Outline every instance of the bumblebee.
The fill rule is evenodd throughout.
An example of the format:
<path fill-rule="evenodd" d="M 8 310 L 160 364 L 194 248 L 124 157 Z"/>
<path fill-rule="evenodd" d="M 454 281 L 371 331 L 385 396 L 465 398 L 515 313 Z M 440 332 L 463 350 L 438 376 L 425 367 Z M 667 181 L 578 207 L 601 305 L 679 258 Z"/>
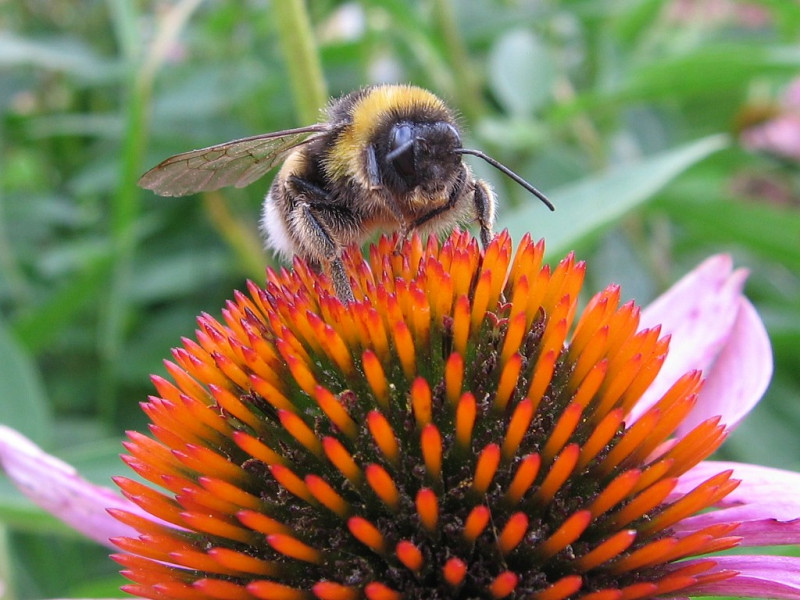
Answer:
<path fill-rule="evenodd" d="M 163 196 L 180 196 L 227 186 L 243 187 L 255 181 L 283 161 L 264 202 L 261 223 L 267 245 L 285 257 L 298 255 L 329 274 L 338 297 L 346 304 L 354 298 L 340 255 L 346 245 L 362 242 L 377 231 L 434 233 L 461 223 L 477 221 L 483 247 L 491 241 L 496 205 L 495 195 L 485 181 L 476 179 L 461 157 L 466 153 L 480 157 L 519 183 L 553 210 L 553 206 L 542 193 L 494 159 L 477 150 L 463 148 L 456 117 L 443 101 L 427 90 L 407 85 L 375 85 L 344 95 L 328 104 L 323 122 L 305 127 L 252 136 L 184 153 L 168 158 L 142 176 L 139 185 Z"/>

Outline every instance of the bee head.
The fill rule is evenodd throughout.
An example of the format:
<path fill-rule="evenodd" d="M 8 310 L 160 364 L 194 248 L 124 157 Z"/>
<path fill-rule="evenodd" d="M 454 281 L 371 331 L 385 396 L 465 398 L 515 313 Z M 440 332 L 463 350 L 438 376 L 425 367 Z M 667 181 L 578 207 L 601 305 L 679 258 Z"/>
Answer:
<path fill-rule="evenodd" d="M 387 141 L 382 158 L 379 151 L 378 161 L 381 166 L 383 184 L 393 192 L 403 194 L 420 187 L 425 192 L 434 192 L 446 188 L 458 174 L 462 158 L 455 151 L 461 147 L 461 139 L 458 130 L 450 123 L 444 121 L 434 122 L 416 122 L 402 121 L 394 124 L 388 132 Z"/>

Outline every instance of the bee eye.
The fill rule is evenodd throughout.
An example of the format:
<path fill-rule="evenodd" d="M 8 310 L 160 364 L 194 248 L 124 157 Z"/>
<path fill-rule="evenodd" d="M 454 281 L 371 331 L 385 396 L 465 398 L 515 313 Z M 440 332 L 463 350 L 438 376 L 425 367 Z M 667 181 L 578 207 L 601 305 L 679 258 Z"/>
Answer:
<path fill-rule="evenodd" d="M 414 159 L 414 135 L 411 126 L 407 124 L 401 124 L 394 127 L 392 131 L 392 135 L 387 158 L 392 164 L 396 171 L 402 176 L 412 176 L 415 174 Z"/>

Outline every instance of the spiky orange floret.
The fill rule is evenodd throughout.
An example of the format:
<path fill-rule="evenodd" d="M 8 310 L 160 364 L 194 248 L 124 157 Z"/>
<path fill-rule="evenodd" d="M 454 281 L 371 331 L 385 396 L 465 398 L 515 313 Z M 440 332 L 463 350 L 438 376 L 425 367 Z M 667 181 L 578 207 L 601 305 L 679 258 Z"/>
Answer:
<path fill-rule="evenodd" d="M 344 307 L 326 281 L 297 260 L 292 271 L 270 272 L 265 289 L 249 283 L 249 296 L 238 292 L 222 312 L 222 322 L 201 314 L 196 341 L 185 339 L 166 366 L 171 379 L 153 377 L 158 395 L 144 404 L 153 438 L 130 432 L 125 461 L 155 488 L 123 477 L 117 480 L 124 494 L 155 517 L 152 521 L 117 510 L 114 515 L 140 532 L 140 538 L 117 540 L 129 592 L 154 599 L 392 600 L 439 597 L 621 600 L 676 593 L 731 573 L 709 573 L 714 561 L 672 562 L 736 545 L 735 524 L 716 525 L 678 538 L 669 528 L 717 502 L 737 485 L 725 471 L 680 498 L 671 497 L 677 478 L 719 446 L 726 433 L 716 420 L 705 421 L 680 440 L 669 439 L 696 402 L 700 374 L 688 373 L 634 423 L 624 419 L 653 380 L 666 356 L 668 341 L 657 329 L 638 331 L 639 310 L 632 302 L 620 306 L 620 290 L 613 286 L 595 296 L 580 316 L 576 307 L 585 268 L 570 255 L 553 269 L 543 263 L 544 246 L 525 237 L 514 254 L 507 234 L 500 234 L 482 254 L 468 234 L 454 234 L 446 242 L 384 239 L 371 248 L 368 262 L 352 251 L 344 257 L 356 301 Z"/>

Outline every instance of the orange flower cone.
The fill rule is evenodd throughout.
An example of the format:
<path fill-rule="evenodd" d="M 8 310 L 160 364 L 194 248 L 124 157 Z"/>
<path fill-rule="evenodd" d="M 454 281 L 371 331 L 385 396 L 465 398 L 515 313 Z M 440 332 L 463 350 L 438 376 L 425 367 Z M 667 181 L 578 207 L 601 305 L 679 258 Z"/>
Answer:
<path fill-rule="evenodd" d="M 699 372 L 687 373 L 633 423 L 625 419 L 659 372 L 670 342 L 657 328 L 639 330 L 639 307 L 620 303 L 619 288 L 611 287 L 596 295 L 582 312 L 577 307 L 585 266 L 569 255 L 553 269 L 543 264 L 543 244 L 524 239 L 514 254 L 508 236 L 501 233 L 482 255 L 468 234 L 454 234 L 441 245 L 413 238 L 396 251 L 394 239 L 382 239 L 364 262 L 356 252 L 345 258 L 357 302 L 343 307 L 326 282 L 297 260 L 293 272 L 271 273 L 265 290 L 250 284 L 249 295 L 237 294 L 223 312 L 224 322 L 202 315 L 196 341 L 187 339 L 167 367 L 173 381 L 154 377 L 158 395 L 145 404 L 153 437 L 130 433 L 126 462 L 153 487 L 124 477 L 116 480 L 126 496 L 158 520 L 117 510 L 114 515 L 140 532 L 138 537 L 116 539 L 130 592 L 147 598 L 287 599 L 511 598 L 616 600 L 684 593 L 735 576 L 709 559 L 680 561 L 737 545 L 736 523 L 719 523 L 685 535 L 674 532 L 677 523 L 719 502 L 738 485 L 726 469 L 677 497 L 671 495 L 680 477 L 712 453 L 727 435 L 719 418 L 706 419 L 679 440 L 671 437 L 695 404 L 702 384 Z"/>

